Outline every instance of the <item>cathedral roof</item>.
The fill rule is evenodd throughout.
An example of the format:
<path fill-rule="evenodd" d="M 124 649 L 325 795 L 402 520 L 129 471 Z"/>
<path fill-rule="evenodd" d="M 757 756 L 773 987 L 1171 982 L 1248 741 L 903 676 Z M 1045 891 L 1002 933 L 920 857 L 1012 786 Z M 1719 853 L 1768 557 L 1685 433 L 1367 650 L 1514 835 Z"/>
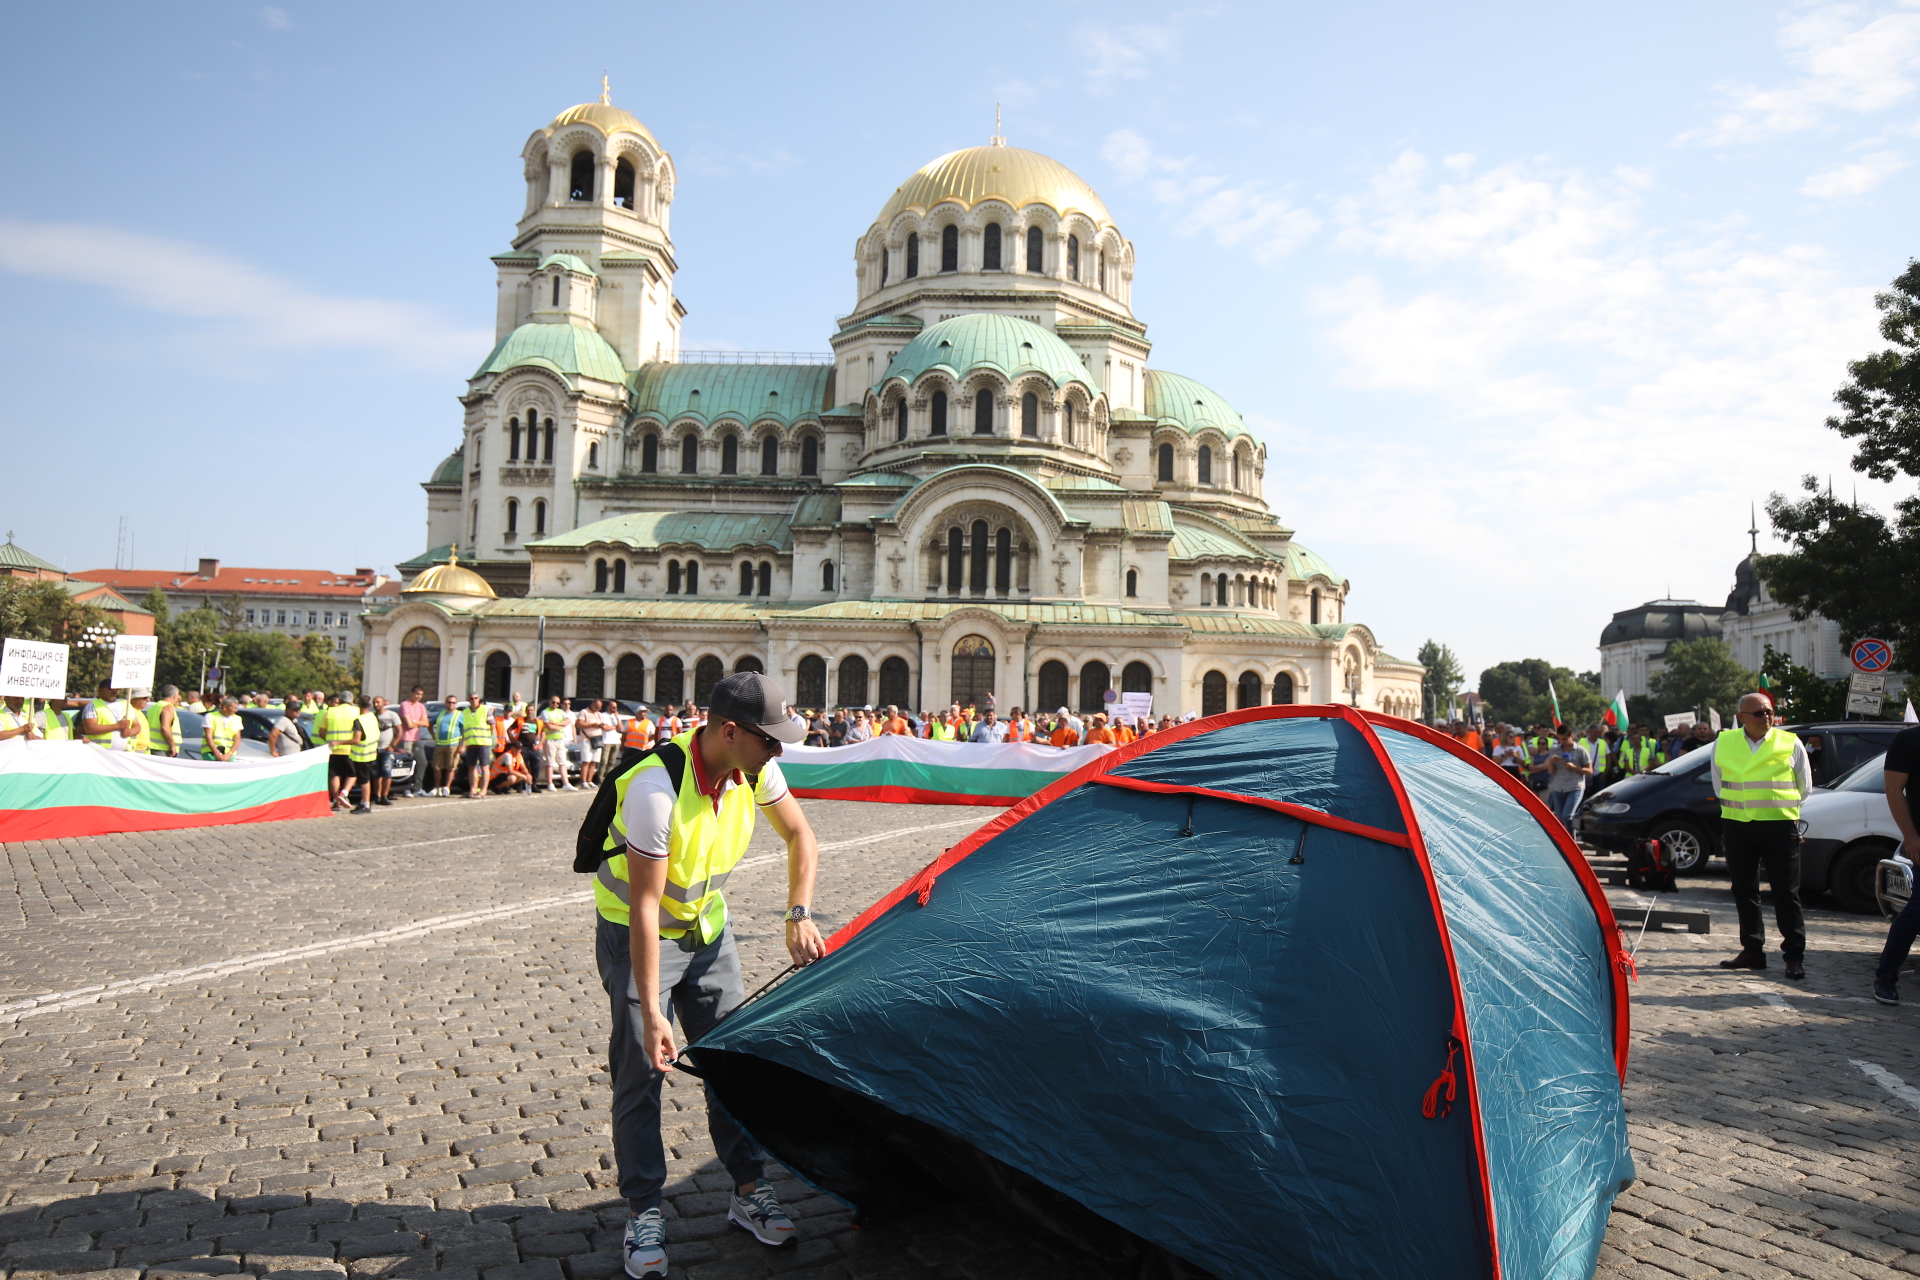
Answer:
<path fill-rule="evenodd" d="M 1080 357 L 1056 335 L 1034 323 L 1005 315 L 974 313 L 938 322 L 919 333 L 893 358 L 883 378 L 903 378 L 910 383 L 929 370 L 940 369 L 958 379 L 983 366 L 1010 378 L 1029 372 L 1040 372 L 1059 387 L 1073 381 L 1094 390 Z"/>
<path fill-rule="evenodd" d="M 1289 578 L 1303 581 L 1316 576 L 1323 576 L 1333 583 L 1344 582 L 1343 577 L 1323 558 L 1297 542 L 1289 542 L 1287 556 Z"/>
<path fill-rule="evenodd" d="M 553 253 L 540 260 L 537 269 L 544 269 L 551 265 L 557 265 L 568 271 L 597 277 L 597 272 L 583 260 L 572 254 Z"/>
<path fill-rule="evenodd" d="M 1160 422 L 1178 425 L 1191 434 L 1205 427 L 1214 427 L 1229 438 L 1248 433 L 1243 420 L 1226 400 L 1210 388 L 1190 378 L 1150 367 L 1145 373 L 1145 400 L 1147 416 Z"/>
<path fill-rule="evenodd" d="M 1743 616 L 1748 615 L 1753 601 L 1762 594 L 1762 586 L 1754 564 L 1754 556 L 1750 554 L 1736 566 L 1735 584 L 1727 599 L 1724 608 Z"/>
<path fill-rule="evenodd" d="M 584 377 L 624 386 L 627 374 L 616 352 L 595 329 L 573 323 L 530 323 L 521 325 L 498 344 L 472 377 L 478 378 L 524 366 L 541 367 L 562 375 L 571 386 L 576 378 Z"/>
<path fill-rule="evenodd" d="M 687 415 L 704 423 L 731 416 L 747 423 L 769 418 L 784 424 L 819 414 L 826 406 L 834 367 L 820 364 L 700 364 L 654 363 L 644 366 L 635 377 L 633 413 L 657 416 L 668 421 Z"/>
<path fill-rule="evenodd" d="M 527 543 L 530 548 L 580 548 L 596 543 L 617 543 L 636 549 L 675 545 L 692 545 L 708 551 L 729 551 L 743 547 L 767 547 L 784 551 L 792 548 L 791 524 L 788 515 L 700 511 L 696 512 L 641 512 L 609 517 L 561 534 Z"/>
<path fill-rule="evenodd" d="M 427 484 L 461 486 L 465 469 L 464 458 L 464 444 L 446 457 L 436 468 Z"/>
<path fill-rule="evenodd" d="M 434 565 L 418 575 L 400 594 L 406 597 L 433 595 L 487 599 L 496 598 L 497 594 L 491 585 L 478 573 L 457 563 L 457 554 L 450 550 L 446 563 Z"/>
<path fill-rule="evenodd" d="M 1016 210 L 1037 202 L 1061 213 L 1080 211 L 1099 224 L 1112 224 L 1111 214 L 1089 184 L 1060 162 L 1037 152 L 1003 146 L 979 146 L 954 151 L 935 159 L 910 176 L 894 193 L 878 216 L 882 224 L 909 207 L 926 209 L 944 200 L 956 200 L 969 209 L 984 200 L 1000 198 Z"/>
<path fill-rule="evenodd" d="M 1182 515 L 1175 515 L 1174 534 L 1168 549 L 1169 559 L 1176 561 L 1229 558 L 1248 558 L 1267 559 L 1267 555 L 1242 538 L 1222 527 L 1198 523 Z"/>
<path fill-rule="evenodd" d="M 1601 647 L 1633 640 L 1693 640 L 1722 635 L 1722 629 L 1717 612 L 1699 601 L 1663 599 L 1647 602 L 1633 609 L 1616 612 L 1603 631 L 1599 643 Z"/>
<path fill-rule="evenodd" d="M 549 126 L 551 130 L 577 123 L 586 123 L 608 136 L 618 132 L 630 132 L 645 138 L 658 149 L 659 145 L 645 126 L 627 111 L 609 103 L 587 103 L 571 107 L 556 116 Z"/>
<path fill-rule="evenodd" d="M 65 573 L 59 567 L 14 544 L 9 533 L 6 543 L 0 546 L 0 569 L 17 570 L 28 570 L 58 574 Z"/>

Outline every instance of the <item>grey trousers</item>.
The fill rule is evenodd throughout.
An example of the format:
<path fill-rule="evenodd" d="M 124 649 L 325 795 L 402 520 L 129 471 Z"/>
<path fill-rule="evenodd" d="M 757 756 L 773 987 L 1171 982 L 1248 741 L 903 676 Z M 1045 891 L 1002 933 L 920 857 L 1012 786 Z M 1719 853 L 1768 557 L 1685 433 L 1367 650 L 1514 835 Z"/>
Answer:
<path fill-rule="evenodd" d="M 655 1070 L 639 1040 L 638 992 L 631 968 L 630 927 L 597 917 L 596 960 L 613 1011 L 608 1065 L 613 1078 L 612 1129 L 621 1193 L 635 1214 L 659 1206 L 667 1171 L 660 1126 L 662 1074 Z M 684 1043 L 696 1039 L 745 1000 L 741 969 L 730 928 L 703 948 L 692 933 L 680 940 L 660 939 L 661 1006 L 678 1019 Z M 763 1177 L 765 1153 L 716 1103 L 709 1088 L 707 1098 L 709 1131 L 718 1155 L 736 1186 L 749 1184 Z"/>

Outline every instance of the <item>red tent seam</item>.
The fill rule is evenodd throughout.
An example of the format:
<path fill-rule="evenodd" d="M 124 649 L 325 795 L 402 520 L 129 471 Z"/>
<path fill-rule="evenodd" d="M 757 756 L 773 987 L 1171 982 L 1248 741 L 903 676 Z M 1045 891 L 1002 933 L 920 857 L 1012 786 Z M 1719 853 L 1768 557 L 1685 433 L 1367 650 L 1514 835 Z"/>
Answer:
<path fill-rule="evenodd" d="M 1338 817 L 1322 810 L 1289 802 L 1202 787 L 1154 782 L 1122 775 L 1107 773 L 1088 779 L 1094 783 L 1150 793 L 1197 795 L 1267 808 L 1306 822 L 1404 848 L 1410 848 L 1410 839 L 1404 834 Z"/>

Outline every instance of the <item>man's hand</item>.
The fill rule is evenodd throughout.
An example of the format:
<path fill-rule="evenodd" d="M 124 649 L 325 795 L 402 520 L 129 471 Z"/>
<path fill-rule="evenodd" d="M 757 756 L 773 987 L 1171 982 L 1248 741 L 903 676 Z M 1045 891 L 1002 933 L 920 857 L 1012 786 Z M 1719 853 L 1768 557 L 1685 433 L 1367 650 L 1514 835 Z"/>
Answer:
<path fill-rule="evenodd" d="M 643 1013 L 641 1024 L 641 1042 L 655 1070 L 663 1074 L 670 1072 L 677 1054 L 677 1049 L 669 1021 L 657 1010 L 648 1010 Z"/>
<path fill-rule="evenodd" d="M 793 962 L 797 966 L 804 967 L 822 958 L 824 954 L 824 943 L 812 919 L 795 922 L 789 921 L 786 926 L 786 944 Z"/>

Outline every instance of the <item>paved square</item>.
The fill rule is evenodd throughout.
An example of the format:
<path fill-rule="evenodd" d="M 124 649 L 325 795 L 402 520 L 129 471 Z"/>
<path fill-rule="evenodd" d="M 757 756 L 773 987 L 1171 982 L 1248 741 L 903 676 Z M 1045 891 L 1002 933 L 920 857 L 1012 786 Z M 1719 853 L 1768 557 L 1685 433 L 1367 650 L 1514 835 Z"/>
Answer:
<path fill-rule="evenodd" d="M 245 1271 L 279 1280 L 442 1276 L 443 1280 L 601 1280 L 619 1273 L 617 1200 L 606 1134 L 605 1005 L 594 968 L 587 882 L 568 868 L 582 796 L 401 802 L 374 815 L 237 828 L 3 846 L 16 896 L 0 921 L 0 1268 L 9 1280 Z M 1920 1273 L 1920 1017 L 1866 998 L 1881 922 L 1811 907 L 1808 982 L 1724 973 L 1716 962 L 1736 949 L 1723 877 L 1684 881 L 1682 899 L 1714 911 L 1712 936 L 1650 931 L 1640 948 L 1628 1105 L 1641 1182 L 1617 1202 L 1599 1270 L 1603 1276 L 1885 1276 Z M 726 1178 L 711 1157 L 697 1084 L 670 1080 L 668 1227 L 675 1274 L 695 1280 L 766 1276 L 1072 1278 L 1093 1273 L 1075 1257 L 963 1205 L 871 1231 L 853 1231 L 842 1206 L 788 1178 L 778 1185 L 804 1235 L 798 1249 L 771 1252 L 724 1224 Z M 844 922 L 996 810 L 808 802 L 825 851 L 817 903 L 828 929 Z M 764 827 L 729 888 L 751 989 L 783 968 L 781 848 Z M 1637 925 L 1640 895 L 1614 891 L 1622 919 Z"/>

